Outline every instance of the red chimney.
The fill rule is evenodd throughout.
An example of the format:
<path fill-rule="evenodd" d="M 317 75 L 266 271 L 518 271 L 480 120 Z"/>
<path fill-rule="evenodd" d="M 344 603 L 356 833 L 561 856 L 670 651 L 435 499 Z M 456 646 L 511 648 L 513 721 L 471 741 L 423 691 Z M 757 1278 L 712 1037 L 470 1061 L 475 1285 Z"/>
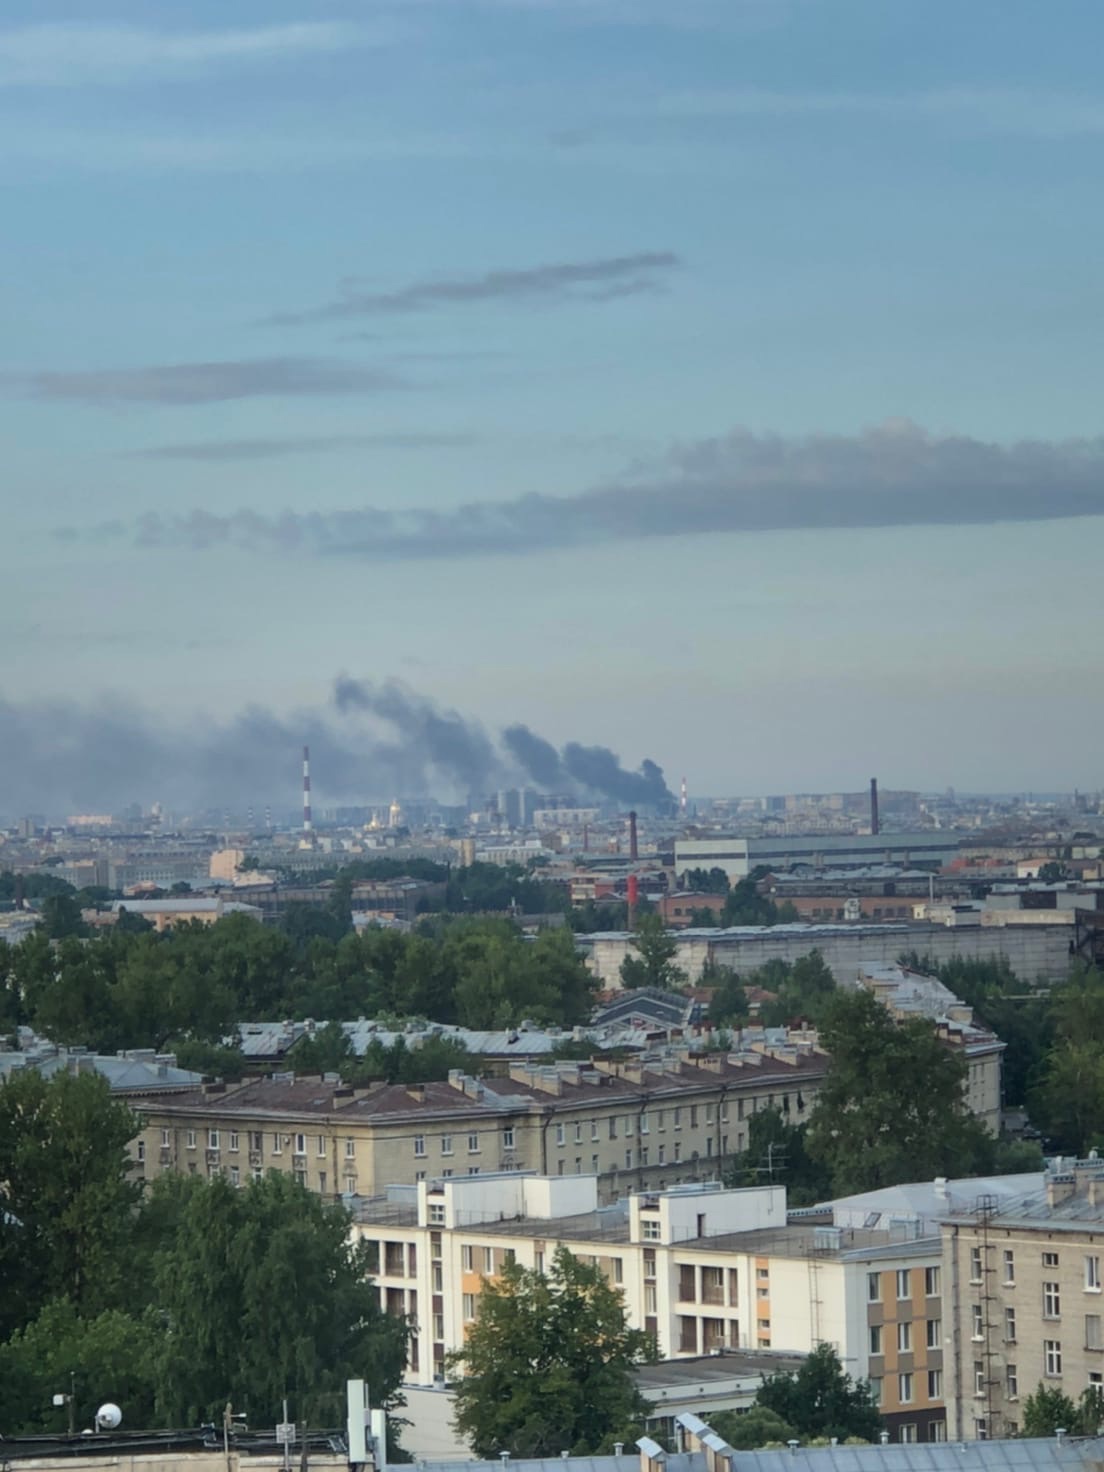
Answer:
<path fill-rule="evenodd" d="M 638 880 L 636 874 L 629 874 L 627 881 L 627 896 L 628 928 L 633 929 L 635 922 L 635 916 L 639 895 Z"/>

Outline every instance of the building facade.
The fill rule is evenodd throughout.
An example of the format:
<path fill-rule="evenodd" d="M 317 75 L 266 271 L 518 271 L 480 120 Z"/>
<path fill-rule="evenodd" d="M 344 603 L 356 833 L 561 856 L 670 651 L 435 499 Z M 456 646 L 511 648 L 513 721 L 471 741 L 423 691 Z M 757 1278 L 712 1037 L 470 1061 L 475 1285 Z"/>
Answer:
<path fill-rule="evenodd" d="M 1104 1160 L 1054 1161 L 1041 1186 L 1016 1199 L 1000 1200 L 981 1191 L 971 1209 L 954 1213 L 943 1222 L 943 1258 L 950 1339 L 947 1392 L 950 1433 L 956 1439 L 1011 1437 L 1021 1430 L 1024 1400 L 1040 1386 L 1059 1389 L 1075 1403 L 1086 1389 L 1104 1390 Z"/>

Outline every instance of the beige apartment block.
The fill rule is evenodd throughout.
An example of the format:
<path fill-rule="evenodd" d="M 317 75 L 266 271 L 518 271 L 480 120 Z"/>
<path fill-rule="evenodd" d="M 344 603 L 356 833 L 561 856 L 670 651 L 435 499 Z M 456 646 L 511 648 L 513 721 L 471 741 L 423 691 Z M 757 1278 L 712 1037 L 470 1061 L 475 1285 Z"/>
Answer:
<path fill-rule="evenodd" d="M 775 1107 L 796 1124 L 808 1118 L 827 1065 L 824 1055 L 806 1045 L 732 1055 L 672 1056 L 654 1064 L 597 1060 L 594 1064 L 514 1065 L 506 1078 L 477 1079 L 455 1070 L 446 1082 L 353 1088 L 331 1078 L 282 1075 L 230 1084 L 213 1083 L 169 1099 L 152 1097 L 134 1101 L 145 1123 L 135 1148 L 135 1170 L 148 1178 L 167 1171 L 226 1176 L 236 1185 L 274 1168 L 292 1173 L 303 1185 L 326 1196 L 374 1196 L 394 1184 L 500 1172 L 533 1171 L 550 1176 L 596 1176 L 603 1202 L 633 1191 L 716 1177 L 729 1156 L 746 1148 L 750 1121 L 756 1112 Z"/>
<path fill-rule="evenodd" d="M 955 1439 L 1012 1437 L 1021 1430 L 1024 1400 L 1041 1385 L 1060 1390 L 1075 1402 L 1088 1387 L 1104 1387 L 1104 1163 L 1096 1158 L 1054 1162 L 1040 1186 L 1011 1201 L 980 1194 L 972 1209 L 948 1216 L 943 1223 L 943 1256 L 949 1334 L 946 1392 L 950 1433 Z"/>
<path fill-rule="evenodd" d="M 689 1358 L 728 1351 L 807 1353 L 821 1341 L 834 1344 L 850 1374 L 871 1379 L 894 1441 L 941 1440 L 945 1429 L 942 1390 L 941 1244 L 939 1238 L 824 1226 L 821 1219 L 790 1222 L 782 1186 L 729 1190 L 707 1183 L 634 1194 L 614 1207 L 600 1207 L 597 1178 L 512 1175 L 421 1182 L 357 1204 L 354 1232 L 369 1245 L 383 1307 L 410 1317 L 413 1327 L 407 1370 L 408 1383 L 428 1386 L 444 1381 L 449 1354 L 461 1347 L 485 1283 L 499 1276 L 508 1262 L 546 1271 L 558 1246 L 597 1266 L 624 1297 L 628 1320 L 654 1337 L 660 1358 Z"/>

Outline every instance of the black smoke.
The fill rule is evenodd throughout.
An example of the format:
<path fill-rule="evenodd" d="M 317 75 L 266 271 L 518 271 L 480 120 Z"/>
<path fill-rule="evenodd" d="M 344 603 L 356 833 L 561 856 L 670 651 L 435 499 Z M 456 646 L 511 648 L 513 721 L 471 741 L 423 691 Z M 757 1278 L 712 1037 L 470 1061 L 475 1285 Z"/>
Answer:
<path fill-rule="evenodd" d="M 569 781 L 556 748 L 548 741 L 523 724 L 519 723 L 506 727 L 502 733 L 503 743 L 531 780 L 546 792 L 559 792 Z"/>
<path fill-rule="evenodd" d="M 576 781 L 593 791 L 601 793 L 620 803 L 628 805 L 656 805 L 671 800 L 672 796 L 663 778 L 662 768 L 646 758 L 639 772 L 629 771 L 622 767 L 618 757 L 607 748 L 600 746 L 585 746 L 571 741 L 563 748 L 564 767 Z"/>

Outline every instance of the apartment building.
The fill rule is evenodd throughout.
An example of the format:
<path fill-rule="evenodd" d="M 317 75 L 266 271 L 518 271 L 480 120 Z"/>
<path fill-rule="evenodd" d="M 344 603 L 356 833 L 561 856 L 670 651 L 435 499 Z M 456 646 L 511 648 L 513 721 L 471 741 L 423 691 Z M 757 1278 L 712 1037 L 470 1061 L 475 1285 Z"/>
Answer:
<path fill-rule="evenodd" d="M 622 1062 L 598 1058 L 592 1064 L 512 1065 L 506 1077 L 477 1079 L 455 1069 L 447 1081 L 408 1086 L 380 1083 L 361 1088 L 342 1085 L 336 1076 L 298 1077 L 290 1072 L 236 1083 L 211 1083 L 168 1099 L 152 1096 L 134 1103 L 143 1118 L 141 1173 L 150 1176 L 173 1170 L 205 1175 L 225 1174 L 237 1185 L 272 1168 L 292 1172 L 303 1185 L 326 1196 L 374 1196 L 395 1183 L 526 1170 L 550 1176 L 596 1176 L 602 1201 L 611 1201 L 631 1190 L 654 1189 L 717 1176 L 729 1156 L 746 1148 L 751 1117 L 760 1110 L 775 1107 L 796 1123 L 808 1118 L 828 1061 L 808 1043 L 699 1056 L 684 1052 Z"/>
<path fill-rule="evenodd" d="M 1104 1390 L 1104 1161 L 1095 1159 L 1053 1162 L 1043 1179 L 1029 1178 L 1033 1188 L 1017 1198 L 1000 1200 L 981 1191 L 970 1209 L 951 1214 L 943 1221 L 943 1254 L 950 1347 L 946 1389 L 950 1432 L 955 1439 L 1011 1437 L 1020 1432 L 1024 1399 L 1041 1385 L 1059 1389 L 1075 1402 L 1088 1387 Z"/>
<path fill-rule="evenodd" d="M 894 1440 L 941 1440 L 944 1433 L 940 1238 L 824 1225 L 822 1219 L 789 1220 L 783 1186 L 725 1190 L 710 1182 L 634 1194 L 611 1208 L 599 1206 L 598 1182 L 592 1175 L 566 1178 L 512 1174 L 478 1179 L 456 1178 L 391 1189 L 383 1199 L 358 1203 L 354 1231 L 368 1245 L 383 1307 L 409 1316 L 413 1325 L 406 1376 L 412 1385 L 441 1383 L 450 1353 L 461 1348 L 485 1282 L 498 1277 L 509 1262 L 545 1271 L 559 1245 L 594 1265 L 622 1292 L 630 1323 L 652 1335 L 662 1358 L 689 1358 L 729 1350 L 806 1353 L 821 1341 L 833 1343 L 851 1375 L 870 1378 Z"/>

